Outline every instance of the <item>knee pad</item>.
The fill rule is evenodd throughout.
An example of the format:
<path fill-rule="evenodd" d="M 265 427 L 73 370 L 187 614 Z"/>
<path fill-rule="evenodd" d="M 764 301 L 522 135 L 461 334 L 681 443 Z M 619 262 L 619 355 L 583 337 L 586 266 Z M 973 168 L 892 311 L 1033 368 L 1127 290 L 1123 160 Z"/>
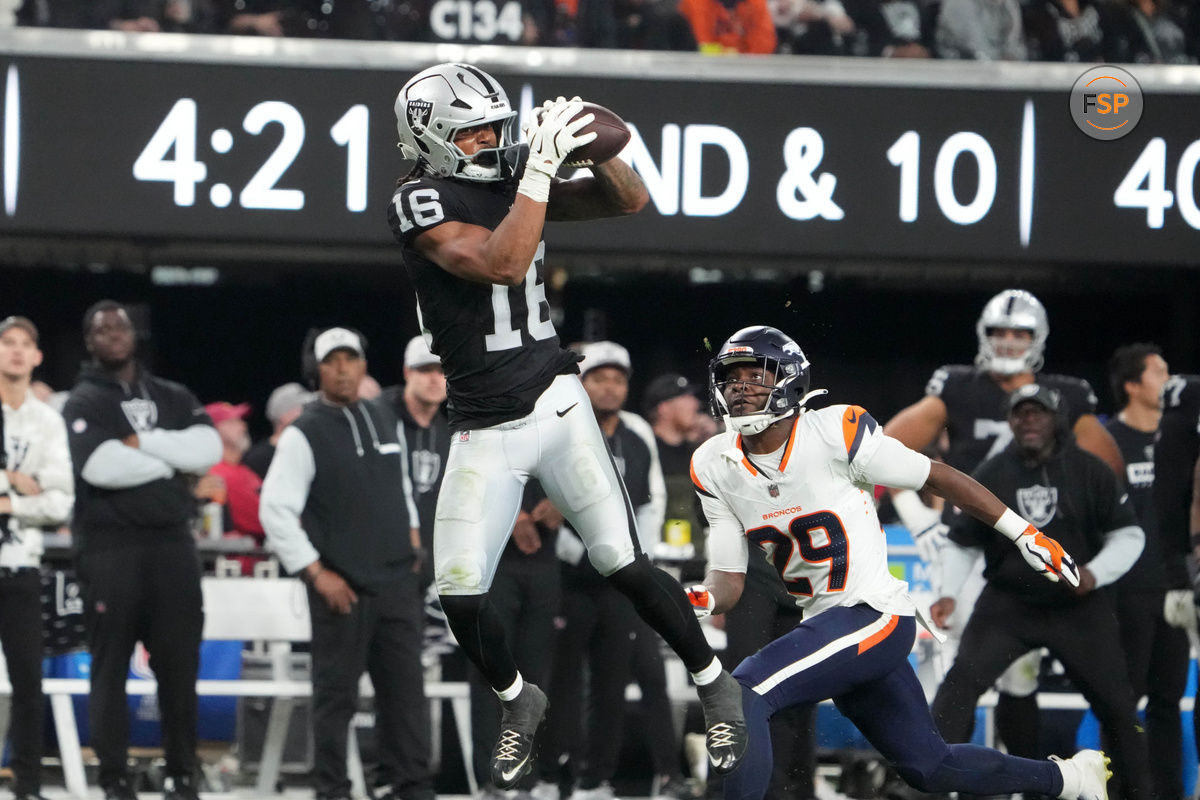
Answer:
<path fill-rule="evenodd" d="M 487 589 L 483 586 L 484 566 L 484 553 L 480 551 L 458 551 L 435 562 L 435 585 L 439 595 L 477 595 Z"/>
<path fill-rule="evenodd" d="M 1035 693 L 1038 688 L 1038 680 L 1042 654 L 1040 649 L 1030 652 L 1013 662 L 1005 671 L 996 682 L 996 687 L 1000 692 L 1017 697 L 1026 697 Z"/>
<path fill-rule="evenodd" d="M 572 450 L 556 460 L 550 469 L 565 503 L 570 511 L 579 512 L 609 497 L 617 488 L 609 477 L 612 468 L 605 458 L 604 462 L 595 447 L 583 446 Z"/>
<path fill-rule="evenodd" d="M 608 577 L 624 567 L 634 562 L 636 555 L 632 542 L 619 546 L 610 543 L 598 543 L 588 548 L 588 554 L 589 560 L 595 569 L 604 577 Z"/>

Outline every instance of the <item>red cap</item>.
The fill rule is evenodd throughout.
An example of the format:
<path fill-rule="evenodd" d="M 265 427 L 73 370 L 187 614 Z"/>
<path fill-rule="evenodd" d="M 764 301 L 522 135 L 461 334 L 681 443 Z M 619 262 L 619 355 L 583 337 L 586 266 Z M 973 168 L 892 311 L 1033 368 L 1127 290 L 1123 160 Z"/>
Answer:
<path fill-rule="evenodd" d="M 207 404 L 205 410 L 212 420 L 214 424 L 233 419 L 244 419 L 251 412 L 251 407 L 249 403 L 242 403 L 234 405 L 224 401 Z"/>

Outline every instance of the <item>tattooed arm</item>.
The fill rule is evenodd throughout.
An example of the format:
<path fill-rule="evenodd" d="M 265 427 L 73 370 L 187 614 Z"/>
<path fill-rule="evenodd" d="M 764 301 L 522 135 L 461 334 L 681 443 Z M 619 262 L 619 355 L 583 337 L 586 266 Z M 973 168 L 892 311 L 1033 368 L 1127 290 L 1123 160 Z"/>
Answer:
<path fill-rule="evenodd" d="M 605 163 L 591 168 L 591 175 L 564 181 L 556 181 L 552 184 L 546 218 L 553 220 L 580 220 L 633 214 L 641 210 L 649 200 L 648 192 L 640 176 L 628 165 L 617 157 Z"/>

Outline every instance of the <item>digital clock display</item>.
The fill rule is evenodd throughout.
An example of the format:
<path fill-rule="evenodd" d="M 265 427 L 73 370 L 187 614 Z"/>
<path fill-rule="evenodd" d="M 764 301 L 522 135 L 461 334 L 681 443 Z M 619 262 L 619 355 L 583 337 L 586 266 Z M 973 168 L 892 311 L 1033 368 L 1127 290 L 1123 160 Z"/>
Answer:
<path fill-rule="evenodd" d="M 1118 141 L 1096 141 L 1078 131 L 1069 113 L 1071 70 L 1054 67 L 1061 79 L 1010 87 L 955 86 L 952 79 L 910 87 L 891 81 L 823 81 L 689 78 L 675 59 L 667 77 L 592 69 L 580 72 L 479 62 L 504 84 L 514 105 L 527 110 L 547 97 L 578 95 L 618 111 L 635 130 L 624 156 L 640 172 L 651 194 L 650 207 L 631 219 L 547 226 L 552 251 L 744 257 L 775 259 L 846 258 L 1146 264 L 1200 264 L 1200 204 L 1195 179 L 1200 157 L 1200 93 L 1132 70 L 1146 90 L 1144 113 L 1135 130 Z M 399 156 L 392 106 L 396 91 L 420 65 L 389 70 L 368 57 L 359 65 L 223 63 L 218 59 L 173 60 L 18 54 L 0 56 L 4 77 L 4 204 L 0 234 L 79 235 L 142 239 L 325 246 L 388 247 L 392 242 L 385 211 L 404 165 Z"/>

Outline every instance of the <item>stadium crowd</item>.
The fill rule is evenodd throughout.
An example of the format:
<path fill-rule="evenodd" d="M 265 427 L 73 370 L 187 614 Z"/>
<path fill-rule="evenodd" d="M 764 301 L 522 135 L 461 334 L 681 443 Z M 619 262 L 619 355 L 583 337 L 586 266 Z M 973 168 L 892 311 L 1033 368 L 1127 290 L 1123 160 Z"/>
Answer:
<path fill-rule="evenodd" d="M 1194 0 L 502 0 L 221 0 L 8 0 L 0 6 L 0 24 L 95 29 L 335 38 L 361 40 L 693 51 L 711 54 L 758 53 L 1094 63 L 1195 64 L 1200 56 L 1200 12 Z"/>

